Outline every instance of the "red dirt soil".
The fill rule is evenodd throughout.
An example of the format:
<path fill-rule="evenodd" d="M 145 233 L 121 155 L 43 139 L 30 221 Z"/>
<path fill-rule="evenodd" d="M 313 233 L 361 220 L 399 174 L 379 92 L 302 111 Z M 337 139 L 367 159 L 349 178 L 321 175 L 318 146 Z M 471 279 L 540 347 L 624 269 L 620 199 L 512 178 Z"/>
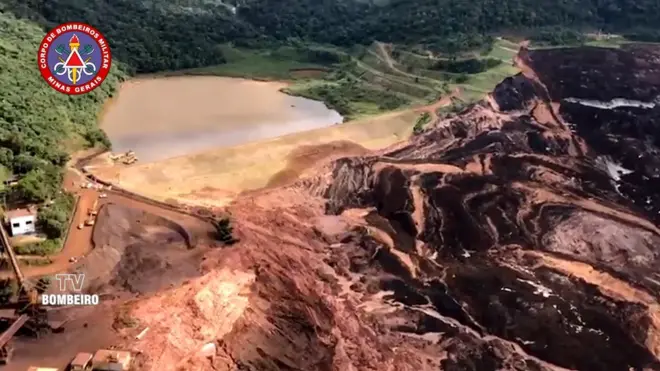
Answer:
<path fill-rule="evenodd" d="M 50 257 L 53 263 L 48 265 L 40 266 L 26 266 L 21 268 L 25 277 L 41 277 L 73 269 L 75 265 L 70 262 L 71 258 L 80 259 L 90 252 L 94 247 L 92 240 L 92 234 L 96 226 L 91 227 L 86 226 L 79 230 L 78 226 L 87 219 L 87 212 L 98 198 L 97 211 L 109 204 L 115 204 L 145 211 L 177 222 L 187 229 L 206 236 L 213 232 L 213 228 L 209 223 L 188 215 L 134 199 L 114 191 L 105 189 L 99 190 L 92 188 L 82 188 L 81 184 L 91 183 L 75 169 L 68 169 L 64 182 L 66 191 L 74 193 L 79 200 L 73 216 L 64 246 L 60 252 Z M 9 271 L 1 271 L 0 278 L 10 278 L 14 275 Z M 98 197 L 104 192 L 108 197 L 102 198 Z"/>

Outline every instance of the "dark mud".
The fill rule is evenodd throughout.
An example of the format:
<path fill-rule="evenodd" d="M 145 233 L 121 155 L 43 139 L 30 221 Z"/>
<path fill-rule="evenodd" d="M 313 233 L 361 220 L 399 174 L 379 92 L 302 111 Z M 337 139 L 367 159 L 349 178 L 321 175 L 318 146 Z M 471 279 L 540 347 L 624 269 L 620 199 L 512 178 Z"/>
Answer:
<path fill-rule="evenodd" d="M 199 268 L 201 260 L 201 252 L 192 248 L 197 238 L 180 224 L 162 217 L 140 210 L 118 205 L 108 204 L 100 210 L 96 226 L 93 233 L 93 241 L 96 247 L 77 270 L 85 273 L 87 290 L 97 292 L 125 292 L 133 294 L 142 294 L 159 291 L 180 284 L 185 281 L 201 275 Z"/>
<path fill-rule="evenodd" d="M 351 289 L 357 292 L 391 291 L 383 300 L 403 307 L 382 319 L 395 332 L 417 334 L 444 333 L 444 342 L 434 344 L 447 356 L 441 363 L 444 370 L 544 370 L 554 366 L 588 371 L 660 369 L 658 349 L 646 340 L 657 331 L 648 305 L 631 298 L 613 297 L 608 287 L 585 281 L 577 267 L 574 275 L 545 266 L 543 262 L 524 254 L 528 250 L 567 261 L 580 261 L 658 300 L 659 289 L 655 276 L 660 278 L 660 106 L 602 108 L 572 102 L 569 98 L 606 102 L 617 98 L 652 103 L 660 94 L 660 49 L 643 46 L 630 46 L 619 49 L 580 48 L 521 52 L 521 58 L 536 74 L 535 79 L 523 74 L 504 80 L 491 95 L 497 107 L 482 101 L 458 115 L 440 121 L 402 147 L 381 157 L 347 158 L 335 162 L 332 182 L 325 191 L 327 213 L 338 215 L 349 208 L 375 208 L 365 222 L 391 236 L 395 250 L 408 255 L 413 267 L 404 263 L 392 250 L 363 230 L 356 229 L 341 250 L 334 250 L 326 262 L 345 277 L 360 277 Z M 419 189 L 423 210 L 416 210 L 412 188 Z M 616 163 L 630 172 L 612 171 L 607 163 Z M 464 172 L 438 167 L 433 164 L 455 165 Z M 414 217 L 422 211 L 422 227 L 415 226 Z M 542 107 L 550 113 L 542 118 L 537 112 Z"/>
<path fill-rule="evenodd" d="M 634 203 L 634 210 L 643 213 L 657 224 L 660 223 L 660 71 L 660 52 L 657 47 L 641 45 L 631 45 L 618 49 L 583 48 L 579 49 L 538 51 L 530 52 L 528 57 L 529 63 L 547 88 L 553 101 L 562 102 L 560 112 L 576 134 L 585 140 L 592 150 L 591 156 L 608 156 L 631 173 L 621 174 L 617 190 Z M 619 98 L 656 105 L 651 108 L 621 106 L 609 110 L 565 101 L 573 97 L 601 101 L 608 101 Z M 563 77 L 557 80 L 558 72 Z M 588 74 L 581 71 L 593 71 Z M 604 63 L 609 67 L 602 68 Z"/>

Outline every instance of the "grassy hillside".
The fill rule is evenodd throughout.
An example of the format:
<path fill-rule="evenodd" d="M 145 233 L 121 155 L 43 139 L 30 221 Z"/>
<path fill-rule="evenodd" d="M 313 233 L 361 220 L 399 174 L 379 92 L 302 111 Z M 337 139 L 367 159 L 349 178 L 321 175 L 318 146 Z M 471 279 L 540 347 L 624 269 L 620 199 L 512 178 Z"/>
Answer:
<path fill-rule="evenodd" d="M 222 63 L 226 59 L 217 45 L 230 42 L 243 47 L 263 46 L 274 41 L 283 42 L 301 41 L 350 47 L 356 44 L 369 45 L 375 41 L 407 45 L 418 44 L 427 49 L 439 52 L 455 52 L 477 48 L 493 43 L 492 35 L 501 32 L 520 32 L 533 35 L 540 29 L 549 31 L 540 33 L 540 37 L 565 40 L 571 37 L 571 31 L 602 30 L 606 32 L 625 32 L 647 39 L 657 37 L 660 20 L 660 3 L 656 0 L 571 0 L 558 3 L 553 0 L 505 0 L 501 2 L 456 0 L 399 0 L 377 1 L 333 0 L 231 0 L 219 1 L 197 0 L 160 0 L 146 1 L 124 0 L 0 0 L 0 8 L 48 27 L 54 24 L 73 20 L 88 22 L 99 28 L 108 38 L 117 58 L 139 72 L 152 72 L 200 67 Z"/>
<path fill-rule="evenodd" d="M 240 48 L 226 44 L 221 47 L 227 63 L 218 65 L 167 73 L 172 74 L 215 75 L 267 79 L 290 80 L 292 84 L 284 92 L 323 101 L 349 120 L 410 106 L 427 104 L 460 89 L 465 100 L 470 101 L 480 98 L 505 77 L 516 73 L 517 69 L 511 67 L 511 61 L 516 52 L 517 45 L 503 40 L 497 40 L 492 48 L 477 52 L 458 55 L 423 55 L 409 47 L 375 43 L 367 47 L 359 46 L 344 48 L 329 45 L 307 44 L 272 46 L 268 48 Z M 476 63 L 477 69 L 462 71 L 444 71 L 439 65 L 450 60 L 457 65 Z M 483 61 L 496 62 L 488 65 Z"/>
<path fill-rule="evenodd" d="M 71 150 L 97 144 L 108 144 L 107 139 L 96 123 L 97 114 L 105 100 L 111 96 L 117 84 L 125 75 L 115 66 L 105 83 L 90 94 L 72 97 L 61 94 L 48 87 L 41 77 L 36 65 L 35 54 L 44 32 L 40 27 L 33 23 L 17 19 L 12 15 L 0 11 L 0 67 L 0 174 L 5 178 L 15 175 L 21 176 L 17 186 L 6 189 L 7 199 L 10 203 L 19 201 L 39 203 L 59 197 L 63 174 L 62 170 Z M 51 238 L 60 237 L 67 217 L 66 209 L 71 207 L 70 202 L 56 200 L 53 205 L 41 214 L 47 217 L 39 219 Z M 57 208 L 66 210 L 58 213 Z"/>

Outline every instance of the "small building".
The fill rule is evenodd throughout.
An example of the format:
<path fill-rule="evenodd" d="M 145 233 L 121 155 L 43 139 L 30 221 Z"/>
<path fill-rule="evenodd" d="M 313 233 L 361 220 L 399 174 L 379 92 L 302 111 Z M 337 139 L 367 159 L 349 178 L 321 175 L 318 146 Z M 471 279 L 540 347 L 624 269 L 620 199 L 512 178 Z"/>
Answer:
<path fill-rule="evenodd" d="M 96 371 L 125 371 L 129 369 L 131 361 L 131 353 L 126 351 L 106 350 L 98 350 L 95 354 L 92 360 L 92 369 Z"/>
<path fill-rule="evenodd" d="M 27 371 L 60 371 L 56 368 L 38 367 L 31 366 L 33 367 L 29 367 Z"/>
<path fill-rule="evenodd" d="M 12 236 L 16 236 L 28 234 L 36 232 L 36 212 L 26 209 L 16 209 L 5 212 L 6 221 L 9 226 Z"/>

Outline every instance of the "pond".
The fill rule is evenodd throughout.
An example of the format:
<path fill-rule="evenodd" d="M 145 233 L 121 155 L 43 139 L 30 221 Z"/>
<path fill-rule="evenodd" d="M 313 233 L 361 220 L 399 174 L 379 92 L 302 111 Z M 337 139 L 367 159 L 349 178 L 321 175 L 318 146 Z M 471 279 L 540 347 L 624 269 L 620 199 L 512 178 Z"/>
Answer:
<path fill-rule="evenodd" d="M 221 147 L 231 146 L 334 125 L 343 121 L 340 114 L 328 108 L 321 102 L 285 94 L 280 91 L 287 83 L 257 81 L 232 78 L 204 76 L 140 78 L 123 83 L 117 96 L 106 106 L 101 119 L 101 126 L 111 140 L 114 152 L 135 151 L 141 162 L 152 162 Z"/>

